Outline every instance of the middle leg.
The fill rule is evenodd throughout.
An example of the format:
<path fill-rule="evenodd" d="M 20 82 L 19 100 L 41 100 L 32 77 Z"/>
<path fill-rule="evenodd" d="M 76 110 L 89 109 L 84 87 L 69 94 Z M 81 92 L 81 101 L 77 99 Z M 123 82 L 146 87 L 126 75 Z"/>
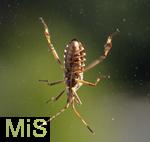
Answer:
<path fill-rule="evenodd" d="M 41 82 L 45 83 L 49 86 L 51 86 L 61 83 L 65 82 L 63 81 L 65 80 L 61 80 L 53 82 L 52 83 L 47 80 L 39 80 L 39 82 Z"/>
<path fill-rule="evenodd" d="M 91 86 L 95 86 L 99 83 L 100 79 L 101 78 L 97 78 L 96 82 L 94 83 L 93 83 L 86 81 L 77 79 L 76 81 L 79 83 L 81 83 L 85 85 Z"/>
<path fill-rule="evenodd" d="M 66 89 L 64 89 L 60 94 L 54 97 L 53 97 L 46 101 L 46 103 L 49 103 L 51 101 L 57 101 L 64 93 Z"/>

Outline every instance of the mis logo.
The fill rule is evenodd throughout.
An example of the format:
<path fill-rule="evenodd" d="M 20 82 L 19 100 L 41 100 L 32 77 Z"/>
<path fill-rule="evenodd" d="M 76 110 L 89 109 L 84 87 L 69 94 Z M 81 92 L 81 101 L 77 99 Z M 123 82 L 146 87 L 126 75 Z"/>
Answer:
<path fill-rule="evenodd" d="M 26 141 L 30 142 L 30 141 L 34 142 L 39 141 L 50 142 L 50 124 L 49 122 L 42 126 L 39 126 L 47 121 L 46 120 L 50 119 L 45 117 L 44 118 L 40 117 L 36 118 L 38 117 L 0 117 L 0 141 L 10 141 L 15 142 Z"/>

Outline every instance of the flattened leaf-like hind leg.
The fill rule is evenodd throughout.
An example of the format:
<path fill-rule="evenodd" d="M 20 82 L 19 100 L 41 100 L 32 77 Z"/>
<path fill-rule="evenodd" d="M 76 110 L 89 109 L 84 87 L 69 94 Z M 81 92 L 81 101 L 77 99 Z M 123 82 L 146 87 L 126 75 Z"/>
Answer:
<path fill-rule="evenodd" d="M 116 31 L 116 32 L 113 33 L 109 36 L 108 37 L 105 45 L 104 46 L 104 51 L 102 55 L 97 59 L 95 60 L 90 64 L 86 67 L 85 66 L 85 71 L 92 69 L 94 67 L 100 63 L 103 62 L 104 58 L 105 60 L 109 52 L 112 47 L 112 38 L 120 32 L 118 28 Z"/>
<path fill-rule="evenodd" d="M 74 99 L 72 102 L 72 106 L 73 110 L 78 118 L 82 121 L 82 122 L 88 129 L 92 134 L 96 134 L 95 133 L 86 122 L 84 119 L 76 109 L 74 105 Z"/>
<path fill-rule="evenodd" d="M 51 42 L 51 38 L 49 32 L 48 27 L 42 17 L 39 18 L 44 26 L 44 31 L 45 29 L 44 33 L 46 38 L 48 42 L 48 46 L 54 57 L 57 61 L 61 68 L 64 69 L 64 67 L 55 49 L 52 43 Z"/>
<path fill-rule="evenodd" d="M 46 124 L 46 123 L 51 121 L 62 114 L 69 106 L 69 102 L 67 102 L 67 104 L 58 112 L 45 122 L 44 123 L 40 125 L 40 127 Z"/>

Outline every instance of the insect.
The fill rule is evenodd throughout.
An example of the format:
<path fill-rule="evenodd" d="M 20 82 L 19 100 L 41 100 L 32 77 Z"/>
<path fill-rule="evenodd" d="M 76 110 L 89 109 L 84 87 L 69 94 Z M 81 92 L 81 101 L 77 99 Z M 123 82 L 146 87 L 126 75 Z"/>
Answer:
<path fill-rule="evenodd" d="M 118 33 L 119 32 L 118 30 L 109 36 L 108 37 L 105 45 L 104 46 L 104 51 L 102 55 L 101 56 L 86 67 L 85 66 L 86 55 L 84 47 L 80 41 L 76 39 L 72 39 L 66 47 L 64 51 L 64 65 L 61 61 L 51 41 L 51 37 L 49 33 L 48 27 L 44 21 L 42 17 L 40 17 L 40 19 L 44 26 L 44 33 L 46 38 L 48 42 L 48 46 L 54 57 L 56 61 L 57 61 L 64 73 L 64 78 L 65 79 L 50 83 L 48 80 L 40 80 L 38 81 L 43 82 L 50 86 L 55 85 L 60 83 L 64 83 L 66 84 L 66 88 L 58 95 L 56 97 L 52 97 L 51 100 L 54 101 L 58 100 L 64 93 L 66 90 L 67 96 L 67 101 L 65 106 L 58 112 L 50 118 L 47 122 L 51 121 L 57 117 L 61 114 L 70 106 L 72 106 L 72 108 L 76 115 L 88 129 L 93 135 L 95 133 L 76 109 L 75 104 L 82 104 L 82 103 L 77 93 L 77 91 L 82 85 L 95 86 L 97 85 L 101 78 L 97 78 L 96 82 L 94 83 L 93 83 L 83 80 L 83 76 L 84 72 L 91 69 L 103 61 L 107 56 L 109 52 L 112 47 L 112 37 Z"/>

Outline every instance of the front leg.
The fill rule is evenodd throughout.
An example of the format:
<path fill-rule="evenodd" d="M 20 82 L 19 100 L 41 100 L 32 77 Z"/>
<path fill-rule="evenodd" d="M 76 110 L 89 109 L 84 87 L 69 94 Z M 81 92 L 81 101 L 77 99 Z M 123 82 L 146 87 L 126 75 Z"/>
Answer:
<path fill-rule="evenodd" d="M 45 29 L 44 33 L 46 38 L 48 42 L 48 46 L 54 57 L 57 61 L 61 68 L 64 69 L 64 67 L 55 49 L 52 43 L 51 42 L 51 38 L 49 32 L 48 27 L 42 17 L 40 17 L 40 19 L 42 23 L 44 26 L 44 31 Z"/>
<path fill-rule="evenodd" d="M 86 67 L 85 66 L 85 71 L 86 71 L 93 68 L 94 67 L 100 63 L 103 62 L 104 58 L 105 60 L 109 52 L 112 47 L 112 40 L 113 36 L 114 36 L 119 33 L 119 31 L 117 28 L 116 32 L 115 32 L 109 36 L 108 36 L 106 44 L 104 46 L 104 51 L 102 55 L 97 59 L 90 64 Z"/>

